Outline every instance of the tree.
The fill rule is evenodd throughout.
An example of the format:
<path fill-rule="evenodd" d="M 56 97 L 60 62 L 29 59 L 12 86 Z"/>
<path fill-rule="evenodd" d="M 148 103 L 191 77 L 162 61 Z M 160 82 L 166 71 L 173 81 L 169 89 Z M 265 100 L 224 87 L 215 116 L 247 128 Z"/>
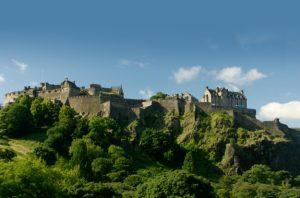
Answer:
<path fill-rule="evenodd" d="M 173 145 L 174 144 L 171 138 L 166 134 L 160 131 L 157 131 L 153 129 L 145 129 L 142 133 L 139 144 L 140 148 L 151 156 L 158 160 L 162 160 L 164 159 L 164 155 L 163 154 L 169 150 Z"/>
<path fill-rule="evenodd" d="M 60 111 L 59 116 L 59 121 L 51 128 L 47 130 L 47 135 L 48 137 L 45 142 L 47 146 L 48 146 L 54 149 L 60 154 L 66 156 L 68 153 L 68 148 L 70 145 L 72 141 L 72 135 L 76 126 L 76 117 L 75 119 L 76 112 L 71 108 L 67 106 L 63 106 Z"/>
<path fill-rule="evenodd" d="M 150 100 L 152 100 L 165 99 L 167 96 L 168 95 L 162 92 L 157 92 L 156 94 L 150 97 Z"/>
<path fill-rule="evenodd" d="M 73 132 L 76 126 L 76 117 L 75 119 L 76 114 L 75 110 L 70 107 L 66 105 L 65 105 L 60 109 L 59 116 L 59 122 L 58 124 L 63 127 L 70 132 L 70 136 Z"/>
<path fill-rule="evenodd" d="M 10 137 L 19 137 L 33 130 L 33 125 L 32 116 L 28 108 L 25 106 L 21 104 L 16 103 L 10 106 L 9 106 L 1 111 L 0 119 L 0 129 L 1 133 Z"/>
<path fill-rule="evenodd" d="M 77 120 L 77 121 L 75 130 L 73 134 L 72 133 L 72 138 L 81 138 L 85 135 L 87 135 L 89 131 L 88 120 L 87 118 L 83 117 Z"/>
<path fill-rule="evenodd" d="M 207 197 L 207 198 L 211 197 L 215 197 L 212 186 L 206 179 L 202 178 L 190 173 L 184 171 L 176 170 L 174 171 L 170 171 L 163 173 L 163 174 L 150 179 L 143 184 L 137 187 L 137 197 L 149 197 L 153 198 L 164 197 Z"/>
<path fill-rule="evenodd" d="M 38 127 L 45 126 L 49 126 L 53 125 L 54 122 L 58 121 L 58 118 L 61 105 L 59 102 L 53 102 L 48 99 L 36 98 L 33 101 L 30 109 L 34 119 L 35 123 Z"/>
<path fill-rule="evenodd" d="M 48 147 L 44 146 L 38 146 L 40 147 L 36 147 L 33 152 L 37 157 L 45 161 L 47 165 L 53 165 L 56 161 L 56 154 L 54 150 Z"/>
<path fill-rule="evenodd" d="M 68 148 L 70 144 L 71 138 L 68 137 L 68 135 L 67 131 L 64 127 L 60 126 L 55 126 L 47 130 L 47 134 L 48 138 L 45 141 L 45 145 L 53 149 L 60 154 L 64 156 L 67 156 L 68 152 Z"/>
<path fill-rule="evenodd" d="M 70 161 L 73 166 L 77 166 L 79 167 L 80 175 L 83 177 L 85 177 L 89 175 L 91 167 L 90 168 L 90 163 L 91 163 L 88 157 L 88 153 L 86 143 L 81 139 L 74 139 L 70 147 L 69 154 L 70 152 L 71 157 Z"/>
<path fill-rule="evenodd" d="M 32 197 L 43 197 L 47 198 L 58 197 L 64 197 L 64 195 L 60 189 L 59 182 L 60 184 L 61 175 L 57 172 L 53 170 L 48 168 L 42 163 L 38 160 L 34 158 L 22 157 L 22 158 L 14 160 L 8 163 L 0 162 L 0 197 L 23 197 L 27 198 Z"/>
<path fill-rule="evenodd" d="M 111 142 L 113 144 L 115 143 L 119 143 L 122 136 L 121 130 L 119 126 L 115 120 L 108 118 L 102 118 L 95 116 L 89 119 L 89 128 L 90 132 L 87 136 L 91 139 L 98 145 L 99 145 L 103 148 L 107 148 Z"/>

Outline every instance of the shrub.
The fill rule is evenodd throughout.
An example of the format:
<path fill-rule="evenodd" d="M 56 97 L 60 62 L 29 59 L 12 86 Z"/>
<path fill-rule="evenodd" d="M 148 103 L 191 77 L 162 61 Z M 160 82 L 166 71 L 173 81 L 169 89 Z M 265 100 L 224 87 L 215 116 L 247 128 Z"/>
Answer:
<path fill-rule="evenodd" d="M 150 179 L 144 184 L 138 186 L 137 191 L 137 197 L 183 197 L 214 197 L 213 189 L 209 182 L 202 178 L 184 171 L 177 170 L 175 171 L 170 171 L 163 173 L 163 174 Z"/>
<path fill-rule="evenodd" d="M 228 128 L 232 127 L 234 123 L 233 120 L 233 118 L 231 116 L 224 112 L 217 112 L 212 114 L 211 123 L 211 127 L 214 128 L 220 128 L 218 129 L 224 128 L 222 127 Z"/>
<path fill-rule="evenodd" d="M 43 160 L 48 164 L 46 165 L 53 165 L 56 161 L 56 154 L 54 150 L 48 147 L 44 146 L 38 146 L 40 147 L 36 147 L 33 152 L 36 156 Z"/>
<path fill-rule="evenodd" d="M 124 171 L 129 171 L 133 170 L 133 165 L 132 161 L 124 157 L 120 157 L 118 158 L 114 161 L 113 168 L 117 171 L 126 170 Z"/>
<path fill-rule="evenodd" d="M 110 172 L 111 172 L 112 166 L 112 161 L 110 159 L 104 158 L 97 158 L 93 160 L 92 165 L 91 163 L 93 173 L 95 178 L 99 178 L 100 180 L 104 178 L 104 174 L 105 175 Z"/>
<path fill-rule="evenodd" d="M 124 183 L 128 185 L 133 187 L 137 187 L 138 185 L 142 183 L 143 179 L 141 176 L 137 175 L 131 175 L 127 177 L 124 181 Z"/>
<path fill-rule="evenodd" d="M 4 148 L 0 148 L 0 160 L 8 161 L 12 160 L 12 158 L 16 156 L 16 153 L 12 150 Z"/>

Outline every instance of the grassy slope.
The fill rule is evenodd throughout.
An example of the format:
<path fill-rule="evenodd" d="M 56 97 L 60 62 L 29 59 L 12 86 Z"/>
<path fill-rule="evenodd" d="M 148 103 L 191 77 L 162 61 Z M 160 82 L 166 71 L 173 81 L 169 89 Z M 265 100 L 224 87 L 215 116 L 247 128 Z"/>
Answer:
<path fill-rule="evenodd" d="M 13 150 L 19 155 L 24 155 L 33 151 L 34 148 L 39 145 L 45 140 L 47 134 L 39 132 L 34 132 L 36 133 L 31 133 L 21 138 L 12 139 L 10 138 L 0 138 L 0 147 L 5 148 L 9 148 Z"/>

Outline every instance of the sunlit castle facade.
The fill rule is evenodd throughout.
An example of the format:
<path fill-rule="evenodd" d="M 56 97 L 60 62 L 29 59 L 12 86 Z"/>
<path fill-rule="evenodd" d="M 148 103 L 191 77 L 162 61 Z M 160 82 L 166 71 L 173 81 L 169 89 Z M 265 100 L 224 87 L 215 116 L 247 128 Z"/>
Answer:
<path fill-rule="evenodd" d="M 233 108 L 242 109 L 246 109 L 247 107 L 247 99 L 245 95 L 243 90 L 242 90 L 239 92 L 234 92 L 227 90 L 229 89 L 221 88 L 217 87 L 216 89 L 209 89 L 207 86 L 204 93 L 204 95 L 201 99 L 200 102 L 210 103 L 213 106 L 218 107 Z"/>

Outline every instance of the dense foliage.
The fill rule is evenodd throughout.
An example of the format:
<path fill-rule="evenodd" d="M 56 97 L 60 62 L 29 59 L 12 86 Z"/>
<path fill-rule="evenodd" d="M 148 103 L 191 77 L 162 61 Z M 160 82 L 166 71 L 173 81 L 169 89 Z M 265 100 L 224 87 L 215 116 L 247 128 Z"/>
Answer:
<path fill-rule="evenodd" d="M 224 112 L 218 112 L 208 115 L 196 109 L 184 115 L 177 115 L 157 110 L 148 115 L 142 120 L 133 120 L 127 127 L 110 118 L 92 117 L 83 117 L 79 115 L 69 106 L 39 98 L 24 97 L 19 98 L 16 102 L 0 110 L 0 197 L 172 197 L 300 197 L 300 176 L 285 170 L 275 170 L 266 159 L 270 152 L 275 150 L 276 146 L 288 142 L 285 138 L 272 135 L 263 130 L 253 131 L 236 126 L 232 117 Z M 1 147 L 1 141 L 13 138 L 23 138 L 32 133 L 44 134 L 46 138 L 27 155 L 22 155 L 11 149 Z M 158 93 L 152 99 L 165 99 L 166 94 Z"/>

